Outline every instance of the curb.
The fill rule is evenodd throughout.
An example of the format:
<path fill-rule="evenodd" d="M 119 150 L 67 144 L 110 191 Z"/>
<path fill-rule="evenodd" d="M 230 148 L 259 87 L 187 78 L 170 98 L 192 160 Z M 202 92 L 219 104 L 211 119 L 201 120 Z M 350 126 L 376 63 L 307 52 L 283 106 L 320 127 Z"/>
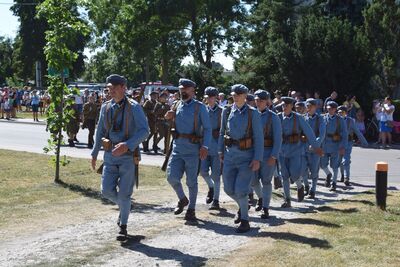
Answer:
<path fill-rule="evenodd" d="M 12 123 L 23 124 L 40 125 L 46 125 L 46 122 L 44 121 L 37 122 L 21 121 L 17 119 L 16 120 L 14 119 L 7 121 L 9 120 L 6 120 L 0 119 L 0 123 Z"/>

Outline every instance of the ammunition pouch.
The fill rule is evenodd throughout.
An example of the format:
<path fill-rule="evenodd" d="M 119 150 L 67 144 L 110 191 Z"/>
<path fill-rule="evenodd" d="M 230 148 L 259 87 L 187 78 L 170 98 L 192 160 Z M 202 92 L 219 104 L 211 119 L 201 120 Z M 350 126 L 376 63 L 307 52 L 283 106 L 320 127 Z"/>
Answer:
<path fill-rule="evenodd" d="M 340 134 L 336 134 L 336 133 L 334 134 L 327 134 L 327 137 L 331 138 L 333 141 L 334 142 L 339 142 L 341 141 L 341 137 Z"/>
<path fill-rule="evenodd" d="M 104 149 L 104 150 L 108 152 L 112 150 L 112 144 L 111 140 L 108 139 L 103 137 L 102 140 L 102 145 Z"/>
<path fill-rule="evenodd" d="M 264 147 L 272 147 L 273 145 L 273 140 L 270 138 L 265 138 L 264 141 Z"/>
<path fill-rule="evenodd" d="M 252 148 L 253 144 L 253 142 L 252 138 L 243 138 L 239 140 L 237 140 L 233 139 L 226 135 L 225 134 L 224 141 L 225 146 L 231 147 L 232 145 L 236 145 L 238 146 L 240 150 L 246 150 Z"/>
<path fill-rule="evenodd" d="M 198 136 L 194 134 L 182 134 L 176 133 L 176 138 L 184 138 L 189 139 L 190 142 L 194 144 L 200 144 L 202 141 L 202 137 L 200 136 Z"/>
<path fill-rule="evenodd" d="M 215 139 L 219 138 L 220 133 L 220 129 L 216 129 L 212 131 L 212 134 L 213 138 L 217 138 Z"/>
<path fill-rule="evenodd" d="M 283 136 L 283 143 L 295 144 L 299 142 L 301 138 L 299 134 L 291 134 L 293 135 L 289 135 Z"/>

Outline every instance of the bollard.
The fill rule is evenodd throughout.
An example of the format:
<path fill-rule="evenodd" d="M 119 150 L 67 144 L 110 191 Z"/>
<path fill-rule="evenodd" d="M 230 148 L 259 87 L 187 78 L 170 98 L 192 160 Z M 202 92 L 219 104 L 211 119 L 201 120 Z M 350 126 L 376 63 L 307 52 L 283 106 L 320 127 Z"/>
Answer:
<path fill-rule="evenodd" d="M 376 205 L 383 210 L 387 209 L 386 208 L 387 187 L 388 171 L 388 163 L 384 162 L 377 162 L 376 165 L 376 187 L 375 185 L 376 193 Z"/>

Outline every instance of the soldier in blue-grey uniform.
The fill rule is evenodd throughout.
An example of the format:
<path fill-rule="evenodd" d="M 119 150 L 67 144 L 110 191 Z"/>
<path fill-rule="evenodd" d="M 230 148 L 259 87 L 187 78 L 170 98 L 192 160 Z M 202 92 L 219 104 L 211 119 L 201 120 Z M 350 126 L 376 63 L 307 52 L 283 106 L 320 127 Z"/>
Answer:
<path fill-rule="evenodd" d="M 220 134 L 218 145 L 218 152 L 223 163 L 223 174 L 224 190 L 226 194 L 236 201 L 239 207 L 238 215 L 234 223 L 241 223 L 236 232 L 242 233 L 250 230 L 248 211 L 248 203 L 247 198 L 251 182 L 255 171 L 257 171 L 263 158 L 263 135 L 260 118 L 260 114 L 253 108 L 246 104 L 246 97 L 248 93 L 248 88 L 241 84 L 232 85 L 231 94 L 235 103 L 230 107 L 225 108 L 223 112 Z"/>
<path fill-rule="evenodd" d="M 220 191 L 221 181 L 221 163 L 219 159 L 218 152 L 218 142 L 221 125 L 222 111 L 222 107 L 219 106 L 216 100 L 219 93 L 218 89 L 210 86 L 205 89 L 204 94 L 207 98 L 207 109 L 211 125 L 212 132 L 212 136 L 210 144 L 208 150 L 208 154 L 207 158 L 201 161 L 200 173 L 206 182 L 209 188 L 208 195 L 207 193 L 206 203 L 208 204 L 212 203 L 209 209 L 212 210 L 219 210 L 220 207 L 219 202 Z"/>
<path fill-rule="evenodd" d="M 326 128 L 325 121 L 322 115 L 317 114 L 318 103 L 316 99 L 311 98 L 306 100 L 306 104 L 307 112 L 305 118 L 306 121 L 310 126 L 313 130 L 315 135 L 317 138 L 316 140 L 320 147 L 321 147 L 325 137 L 326 132 Z M 315 195 L 318 179 L 320 163 L 320 158 L 315 152 L 314 154 L 309 142 L 306 142 L 307 146 L 306 155 L 306 172 L 303 176 L 307 182 L 306 187 L 308 184 L 308 177 L 311 177 L 312 185 L 307 198 L 310 199 L 315 199 Z"/>
<path fill-rule="evenodd" d="M 363 147 L 368 147 L 368 142 L 355 124 L 355 120 L 347 115 L 347 110 L 348 110 L 346 106 L 338 106 L 338 113 L 344 120 L 346 124 L 348 133 L 348 142 L 345 148 L 345 152 L 344 156 L 341 156 L 339 160 L 340 164 L 340 168 L 342 176 L 341 182 L 344 182 L 346 186 L 350 186 L 350 173 L 351 155 L 354 142 L 354 135 L 356 135 L 361 143 Z"/>
<path fill-rule="evenodd" d="M 261 124 L 263 129 L 264 147 L 263 159 L 260 164 L 260 168 L 256 173 L 254 181 L 257 181 L 261 179 L 262 187 L 262 196 L 259 200 L 262 206 L 262 210 L 261 218 L 265 219 L 269 218 L 269 207 L 272 194 L 272 178 L 275 170 L 281 147 L 282 141 L 282 131 L 281 122 L 277 114 L 271 111 L 270 111 L 267 104 L 270 99 L 270 93 L 264 90 L 257 90 L 255 93 L 255 99 L 258 111 L 261 117 Z"/>
<path fill-rule="evenodd" d="M 282 97 L 283 105 L 283 112 L 279 114 L 282 125 L 282 146 L 280 154 L 280 161 L 283 180 L 284 198 L 284 202 L 281 207 L 286 208 L 291 207 L 290 190 L 290 179 L 297 184 L 297 188 L 298 202 L 303 201 L 304 197 L 304 188 L 302 179 L 299 179 L 301 174 L 301 156 L 305 147 L 301 141 L 301 136 L 304 135 L 307 139 L 313 148 L 315 153 L 319 155 L 323 155 L 323 152 L 316 140 L 315 135 L 311 128 L 301 115 L 292 111 L 295 100 L 291 97 Z"/>
<path fill-rule="evenodd" d="M 200 160 L 205 160 L 207 157 L 212 135 L 211 134 L 211 126 L 206 106 L 202 103 L 194 99 L 196 84 L 191 80 L 183 78 L 179 80 L 179 88 L 182 100 L 175 103 L 171 110 L 166 113 L 165 118 L 172 121 L 175 130 L 171 156 L 168 163 L 167 170 L 167 179 L 170 184 L 176 193 L 179 200 L 177 206 L 174 211 L 175 215 L 181 214 L 185 206 L 189 205 L 185 215 L 185 220 L 193 222 L 197 221 L 195 214 L 195 210 L 198 191 L 198 176 Z M 181 181 L 184 172 L 186 175 L 186 181 L 189 191 L 189 200 L 185 195 Z"/>
<path fill-rule="evenodd" d="M 339 116 L 336 113 L 338 105 L 335 101 L 328 101 L 326 107 L 328 112 L 325 116 L 326 130 L 326 136 L 322 146 L 325 154 L 321 159 L 320 163 L 321 167 L 328 175 L 325 184 L 326 187 L 330 187 L 330 191 L 336 191 L 337 180 L 339 165 L 340 164 L 339 157 L 344 155 L 348 140 L 347 127 L 345 121 Z M 332 168 L 333 174 L 333 178 L 332 185 L 330 177 L 332 177 L 328 168 L 328 164 Z"/>
<path fill-rule="evenodd" d="M 106 82 L 112 100 L 106 102 L 101 108 L 95 140 L 95 143 L 91 154 L 92 158 L 92 168 L 95 169 L 98 154 L 102 144 L 105 151 L 102 175 L 101 190 L 103 196 L 115 203 L 119 206 L 120 213 L 118 223 L 120 230 L 119 234 L 127 236 L 127 225 L 131 207 L 131 197 L 136 179 L 135 175 L 134 152 L 141 142 L 145 140 L 149 134 L 149 127 L 144 113 L 142 108 L 136 101 L 130 100 L 125 96 L 126 86 L 126 79 L 122 76 L 114 74 L 107 77 Z"/>
<path fill-rule="evenodd" d="M 303 179 L 305 191 L 305 195 L 308 195 L 309 191 L 309 189 L 308 176 L 305 176 L 307 165 L 306 161 L 306 157 L 307 145 L 306 138 L 303 134 L 301 139 L 303 146 L 301 158 L 301 178 Z M 305 118 L 306 113 L 306 109 L 305 102 L 303 101 L 296 101 L 295 104 L 295 111 L 299 114 Z"/>

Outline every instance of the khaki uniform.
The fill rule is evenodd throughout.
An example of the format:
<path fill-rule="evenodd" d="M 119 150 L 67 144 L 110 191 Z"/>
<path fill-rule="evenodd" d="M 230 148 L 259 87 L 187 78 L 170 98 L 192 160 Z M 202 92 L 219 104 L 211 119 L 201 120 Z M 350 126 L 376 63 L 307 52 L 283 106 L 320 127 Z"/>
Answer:
<path fill-rule="evenodd" d="M 98 107 L 96 103 L 92 103 L 88 102 L 83 106 L 83 123 L 82 128 L 88 128 L 89 132 L 88 137 L 88 147 L 93 147 L 94 141 L 93 137 L 95 132 L 96 121 L 99 112 Z"/>
<path fill-rule="evenodd" d="M 160 142 L 163 137 L 164 139 L 164 149 L 168 146 L 166 138 L 168 131 L 169 127 L 169 123 L 166 119 L 165 121 L 164 115 L 170 110 L 170 106 L 167 103 L 157 102 L 157 104 L 155 105 L 153 113 L 155 117 L 156 123 L 156 131 L 159 135 L 155 142 L 154 146 L 156 147 L 159 142 Z"/>
<path fill-rule="evenodd" d="M 143 109 L 147 118 L 150 131 L 150 135 L 148 137 L 143 143 L 143 151 L 146 152 L 148 151 L 148 144 L 150 139 L 154 136 L 153 141 L 153 149 L 156 147 L 155 142 L 157 138 L 156 127 L 156 118 L 153 112 L 155 106 L 157 102 L 156 100 L 146 100 L 146 101 L 143 106 Z"/>

